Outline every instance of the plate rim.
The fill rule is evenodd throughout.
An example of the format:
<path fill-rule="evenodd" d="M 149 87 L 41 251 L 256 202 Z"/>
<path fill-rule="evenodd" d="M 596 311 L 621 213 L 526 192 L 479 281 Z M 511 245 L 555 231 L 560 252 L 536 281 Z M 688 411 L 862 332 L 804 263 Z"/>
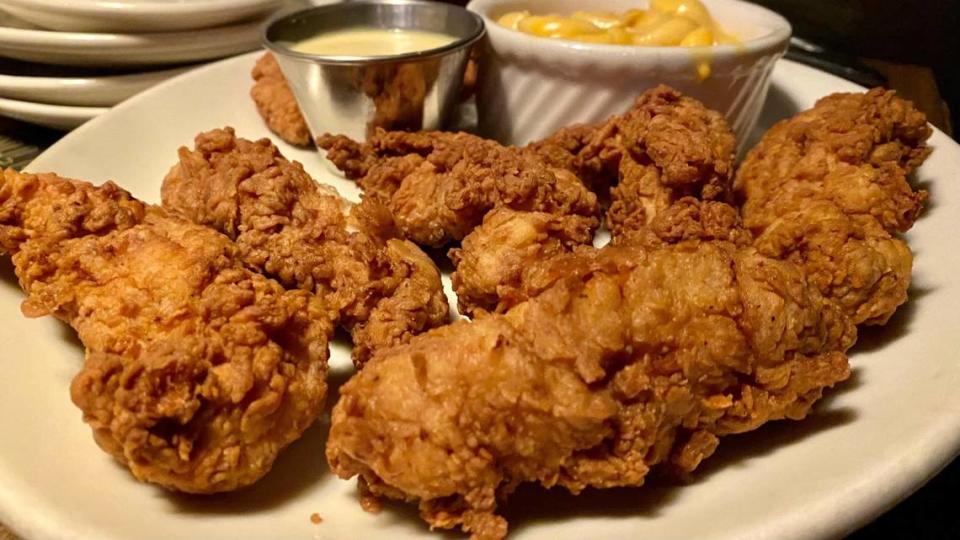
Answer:
<path fill-rule="evenodd" d="M 201 66 L 188 66 L 139 71 L 131 73 L 75 76 L 58 77 L 54 76 L 41 76 L 15 75 L 0 72 L 0 87 L 6 83 L 12 85 L 23 85 L 17 88 L 54 88 L 67 85 L 73 86 L 82 85 L 96 85 L 116 83 L 122 83 L 126 84 L 156 80 L 164 80 Z"/>
<path fill-rule="evenodd" d="M 77 128 L 103 115 L 109 111 L 111 107 L 82 106 L 39 103 L 2 97 L 0 97 L 0 116 L 6 116 L 24 121 L 41 125 L 57 130 Z"/>
<path fill-rule="evenodd" d="M 44 114 L 44 111 L 49 111 L 49 114 L 53 114 L 60 113 L 64 115 L 74 114 L 79 115 L 87 113 L 97 116 L 104 114 L 109 111 L 112 107 L 84 106 L 66 105 L 42 103 L 0 97 L 0 108 L 7 106 L 25 111 L 35 111 L 39 114 Z"/>
<path fill-rule="evenodd" d="M 171 15 L 178 16 L 210 13 L 232 8 L 236 11 L 244 11 L 261 7 L 265 9 L 280 4 L 282 0 L 205 0 L 201 2 L 180 2 L 174 3 L 155 0 L 140 0 L 135 3 L 118 2 L 114 0 L 93 0 L 89 2 L 79 2 L 67 0 L 8 0 L 11 2 L 26 7 L 42 7 L 53 12 L 70 13 L 117 15 Z"/>
<path fill-rule="evenodd" d="M 50 30 L 18 28 L 0 25 L 0 47 L 26 47 L 30 50 L 41 49 L 47 50 L 51 47 L 80 47 L 87 50 L 110 49 L 135 47 L 152 48 L 165 47 L 183 49 L 197 48 L 197 44 L 205 44 L 209 47 L 215 45 L 218 40 L 223 41 L 246 39 L 248 33 L 255 34 L 259 40 L 259 31 L 262 21 L 254 20 L 207 29 L 202 34 L 194 30 L 184 30 L 168 32 L 127 33 L 63 32 Z"/>
<path fill-rule="evenodd" d="M 54 105 L 89 107 L 108 107 L 113 106 L 165 80 L 186 72 L 196 66 L 183 66 L 174 68 L 118 75 L 57 77 L 11 75 L 0 73 L 0 98 Z"/>

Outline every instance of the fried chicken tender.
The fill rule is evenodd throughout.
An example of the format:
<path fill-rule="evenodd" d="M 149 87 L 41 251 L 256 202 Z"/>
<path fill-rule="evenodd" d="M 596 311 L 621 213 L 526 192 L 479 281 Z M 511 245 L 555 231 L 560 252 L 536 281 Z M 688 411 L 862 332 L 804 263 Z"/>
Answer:
<path fill-rule="evenodd" d="M 699 199 L 732 202 L 732 179 L 735 148 L 735 139 L 730 127 L 719 113 L 708 109 L 700 102 L 666 87 L 659 87 L 640 95 L 630 113 L 621 122 L 619 138 L 623 150 L 619 165 L 619 181 L 611 191 L 611 205 L 606 214 L 606 225 L 614 238 L 626 230 L 635 230 L 650 223 L 656 215 L 684 196 L 694 196 Z"/>
<path fill-rule="evenodd" d="M 523 281 L 524 273 L 537 262 L 570 252 L 577 247 L 591 244 L 596 224 L 595 219 L 574 215 L 558 215 L 542 212 L 525 212 L 504 208 L 497 208 L 488 213 L 482 224 L 464 238 L 461 247 L 450 250 L 450 257 L 457 269 L 451 276 L 453 287 L 457 295 L 459 312 L 473 317 L 483 311 L 493 311 L 512 302 L 504 297 L 508 290 L 517 288 Z"/>
<path fill-rule="evenodd" d="M 531 152 L 509 147 L 465 133 L 424 132 L 416 133 L 378 131 L 365 143 L 358 143 L 344 136 L 324 135 L 317 140 L 318 145 L 328 151 L 327 157 L 350 178 L 356 180 L 364 192 L 364 196 L 388 207 L 403 235 L 420 245 L 438 247 L 462 239 L 480 224 L 489 211 L 500 207 L 562 215 L 574 215 L 592 218 L 600 213 L 596 197 L 568 170 L 549 167 Z"/>
<path fill-rule="evenodd" d="M 350 331 L 354 342 L 353 358 L 359 366 L 376 348 L 405 342 L 413 335 L 448 322 L 449 310 L 437 267 L 425 253 L 408 241 L 388 237 L 394 227 L 388 212 L 371 201 L 353 207 L 331 187 L 317 184 L 298 163 L 286 160 L 269 140 L 250 141 L 237 137 L 231 128 L 204 132 L 196 137 L 194 150 L 180 148 L 180 162 L 171 169 L 162 187 L 163 206 L 201 225 L 212 227 L 235 240 L 242 260 L 288 287 L 312 291 L 333 307 L 333 317 Z"/>
<path fill-rule="evenodd" d="M 907 245 L 894 235 L 909 229 L 921 211 L 927 192 L 912 189 L 907 176 L 922 163 L 930 151 L 924 143 L 932 132 L 923 114 L 891 91 L 875 89 L 865 93 L 830 95 L 818 101 L 814 108 L 776 124 L 748 154 L 734 179 L 745 224 L 757 237 L 757 247 L 766 255 L 790 260 L 800 265 L 826 296 L 837 301 L 857 324 L 884 324 L 907 297 L 912 259 Z"/>
<path fill-rule="evenodd" d="M 771 420 L 804 418 L 823 390 L 849 377 L 846 350 L 855 340 L 855 328 L 834 304 L 824 299 L 795 265 L 760 255 L 742 232 L 714 230 L 720 222 L 686 224 L 681 221 L 723 214 L 736 217 L 735 209 L 691 211 L 690 206 L 724 204 L 686 200 L 675 215 L 669 210 L 658 216 L 637 243 L 581 250 L 546 261 L 538 276 L 544 288 L 504 314 L 487 315 L 428 332 L 399 347 L 379 352 L 342 390 L 333 414 L 327 454 L 332 470 L 345 479 L 356 475 L 371 494 L 418 503 L 422 517 L 433 527 L 461 527 L 478 539 L 502 539 L 508 523 L 496 513 L 497 503 L 523 481 L 564 487 L 575 494 L 588 487 L 640 486 L 654 465 L 689 473 L 714 452 L 722 435 L 750 431 Z"/>
<path fill-rule="evenodd" d="M 735 146 L 734 134 L 721 115 L 707 108 L 700 102 L 663 84 L 641 94 L 627 111 L 598 124 L 571 126 L 526 147 L 551 165 L 569 170 L 585 181 L 597 192 L 611 190 L 611 205 L 606 214 L 606 223 L 614 237 L 622 230 L 633 230 L 651 221 L 656 214 L 684 196 L 694 196 L 707 200 L 732 201 L 732 177 Z"/>
<path fill-rule="evenodd" d="M 694 196 L 704 200 L 732 201 L 732 172 L 735 142 L 731 130 L 719 114 L 665 86 L 660 86 L 642 94 L 627 113 L 612 118 L 600 127 L 574 126 L 529 147 L 556 166 L 574 171 L 598 186 L 603 171 L 609 171 L 620 180 L 611 190 L 611 204 L 606 214 L 606 223 L 614 241 L 644 228 L 660 213 L 684 197 Z M 453 276 L 454 288 L 458 295 L 461 312 L 474 313 L 481 309 L 502 311 L 516 300 L 503 297 L 523 281 L 523 275 L 538 260 L 573 251 L 577 246 L 591 246 L 593 230 L 578 217 L 497 209 L 490 213 L 481 225 L 464 238 L 461 248 L 452 253 L 457 269 Z"/>
<path fill-rule="evenodd" d="M 257 60 L 251 74 L 254 81 L 250 94 L 260 115 L 270 129 L 286 142 L 298 146 L 307 146 L 311 144 L 311 135 L 301 111 L 273 53 L 267 52 Z"/>
<path fill-rule="evenodd" d="M 7 169 L 0 185 L 0 245 L 13 256 L 16 272 L 27 297 L 21 308 L 26 317 L 52 315 L 73 326 L 86 350 L 84 364 L 71 386 L 71 394 L 100 447 L 130 469 L 137 479 L 182 492 L 207 493 L 230 491 L 253 483 L 269 471 L 278 453 L 312 424 L 321 412 L 326 392 L 327 344 L 333 328 L 320 301 L 305 291 L 286 291 L 277 283 L 245 269 L 234 246 L 226 237 L 139 202 L 110 182 L 100 187 L 47 174 L 20 174 Z"/>
<path fill-rule="evenodd" d="M 529 144 L 524 148 L 533 153 L 550 166 L 573 172 L 596 193 L 607 192 L 616 182 L 621 154 L 621 148 L 615 135 L 621 118 L 618 114 L 605 122 L 592 124 L 575 124 L 561 129 L 544 139 Z"/>

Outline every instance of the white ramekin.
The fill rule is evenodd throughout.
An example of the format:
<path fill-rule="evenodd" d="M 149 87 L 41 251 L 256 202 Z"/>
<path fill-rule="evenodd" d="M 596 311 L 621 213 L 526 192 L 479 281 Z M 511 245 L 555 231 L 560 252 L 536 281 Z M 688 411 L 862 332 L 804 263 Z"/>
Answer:
<path fill-rule="evenodd" d="M 488 32 L 481 53 L 479 85 L 477 93 L 478 123 L 481 134 L 506 144 L 519 145 L 544 137 L 562 127 L 579 122 L 594 122 L 624 111 L 641 92 L 662 82 L 701 100 L 709 107 L 725 114 L 740 142 L 745 141 L 757 118 L 766 96 L 773 66 L 786 50 L 791 32 L 790 24 L 781 16 L 760 6 L 737 0 L 702 0 L 722 28 L 740 37 L 740 44 L 693 48 L 673 47 L 644 47 L 590 44 L 536 37 L 503 27 L 495 21 L 506 12 L 527 9 L 534 13 L 570 13 L 579 10 L 623 12 L 628 9 L 647 6 L 646 0 L 594 0 L 587 5 L 579 0 L 473 0 L 467 7 L 484 17 Z M 701 82 L 697 75 L 697 63 L 710 61 L 711 75 Z"/>

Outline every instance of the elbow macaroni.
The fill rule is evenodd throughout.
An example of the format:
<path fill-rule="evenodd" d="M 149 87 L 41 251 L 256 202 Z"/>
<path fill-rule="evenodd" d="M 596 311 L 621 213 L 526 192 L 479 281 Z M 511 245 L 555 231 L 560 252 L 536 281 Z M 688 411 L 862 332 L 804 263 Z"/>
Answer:
<path fill-rule="evenodd" d="M 569 16 L 550 15 L 534 15 L 527 11 L 507 13 L 498 19 L 500 25 L 537 36 L 595 43 L 647 46 L 675 46 L 694 47 L 737 42 L 736 39 L 720 30 L 700 0 L 651 0 L 649 10 L 632 9 L 620 15 L 609 13 L 578 11 Z"/>

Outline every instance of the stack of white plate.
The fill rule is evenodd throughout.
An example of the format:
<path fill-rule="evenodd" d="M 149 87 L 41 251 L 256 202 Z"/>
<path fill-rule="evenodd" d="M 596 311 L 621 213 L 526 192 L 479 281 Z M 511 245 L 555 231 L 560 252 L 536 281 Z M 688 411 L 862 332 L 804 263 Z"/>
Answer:
<path fill-rule="evenodd" d="M 0 115 L 59 129 L 71 129 L 107 110 L 111 106 L 155 84 L 204 62 L 256 49 L 259 45 L 259 31 L 264 18 L 277 8 L 282 0 L 1 0 L 0 8 Z"/>

